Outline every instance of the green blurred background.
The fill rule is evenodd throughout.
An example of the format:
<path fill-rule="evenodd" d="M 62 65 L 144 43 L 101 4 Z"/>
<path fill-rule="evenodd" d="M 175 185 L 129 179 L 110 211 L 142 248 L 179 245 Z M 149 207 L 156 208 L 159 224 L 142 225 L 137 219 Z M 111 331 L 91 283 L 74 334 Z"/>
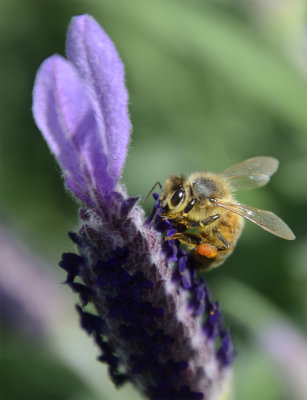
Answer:
<path fill-rule="evenodd" d="M 205 170 L 220 171 L 251 156 L 270 155 L 280 159 L 280 169 L 266 188 L 237 194 L 239 200 L 250 205 L 274 211 L 286 221 L 298 237 L 294 242 L 285 242 L 248 223 L 234 253 L 221 268 L 205 276 L 215 298 L 220 301 L 226 326 L 231 326 L 238 355 L 235 364 L 235 400 L 268 400 L 307 399 L 307 279 L 306 212 L 307 190 L 307 63 L 306 2 L 302 0 L 250 0 L 246 1 L 164 0 L 36 1 L 0 0 L 1 98 L 0 113 L 0 220 L 4 243 L 21 256 L 10 258 L 2 248 L 0 279 L 2 287 L 7 287 L 2 313 L 0 352 L 0 397 L 4 399 L 138 399 L 138 395 L 128 386 L 116 392 L 108 380 L 105 367 L 94 360 L 98 352 L 78 326 L 78 318 L 72 306 L 78 299 L 61 283 L 66 275 L 56 266 L 62 252 L 74 250 L 66 233 L 76 228 L 77 206 L 64 189 L 58 168 L 31 117 L 31 92 L 36 71 L 43 60 L 53 53 L 64 54 L 66 30 L 72 16 L 85 13 L 93 15 L 113 39 L 125 64 L 133 132 L 123 178 L 130 194 L 145 196 L 156 180 L 164 181 L 170 174 Z M 12 315 L 9 301 L 20 303 L 20 292 L 31 293 L 47 284 L 53 294 L 43 290 L 37 296 L 44 309 L 39 318 L 29 304 L 25 318 Z M 20 285 L 14 290 L 4 283 L 13 260 Z M 32 288 L 29 275 L 41 274 L 43 269 L 45 282 Z M 30 326 L 37 317 L 44 328 L 38 332 Z M 52 305 L 55 309 L 50 320 L 48 312 Z M 147 214 L 152 202 L 147 201 Z"/>

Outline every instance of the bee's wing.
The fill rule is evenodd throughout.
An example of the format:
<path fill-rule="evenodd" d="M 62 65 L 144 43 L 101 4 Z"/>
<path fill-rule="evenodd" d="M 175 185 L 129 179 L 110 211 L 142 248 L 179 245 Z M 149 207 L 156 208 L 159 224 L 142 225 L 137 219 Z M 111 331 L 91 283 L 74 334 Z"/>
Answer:
<path fill-rule="evenodd" d="M 294 240 L 295 236 L 292 231 L 284 221 L 272 212 L 259 209 L 248 206 L 243 204 L 237 203 L 231 203 L 223 201 L 216 199 L 214 202 L 216 205 L 222 207 L 243 217 L 253 222 L 259 226 L 263 229 L 271 233 L 284 239 L 290 240 Z"/>
<path fill-rule="evenodd" d="M 261 156 L 248 159 L 225 170 L 220 173 L 219 175 L 225 178 L 230 183 L 232 190 L 245 189 L 250 189 L 262 186 L 266 184 L 269 180 L 271 175 L 275 173 L 277 169 L 279 164 L 278 160 L 272 157 Z"/>

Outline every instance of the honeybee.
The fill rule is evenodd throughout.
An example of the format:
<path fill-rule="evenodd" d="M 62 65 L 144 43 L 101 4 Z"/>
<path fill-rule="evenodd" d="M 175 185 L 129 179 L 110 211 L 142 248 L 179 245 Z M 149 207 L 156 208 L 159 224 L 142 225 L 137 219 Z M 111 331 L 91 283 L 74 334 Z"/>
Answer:
<path fill-rule="evenodd" d="M 159 181 L 153 186 L 159 185 L 163 193 L 160 202 L 162 212 L 161 217 L 170 221 L 177 228 L 178 232 L 165 238 L 168 240 L 176 239 L 189 248 L 198 268 L 208 270 L 216 267 L 223 263 L 232 252 L 241 233 L 244 225 L 244 219 L 248 219 L 272 234 L 287 240 L 292 240 L 296 237 L 286 223 L 272 212 L 255 208 L 239 203 L 234 199 L 233 194 L 236 190 L 257 188 L 267 184 L 271 176 L 277 170 L 279 162 L 276 158 L 262 156 L 248 159 L 227 169 L 220 173 L 202 172 L 196 172 L 187 176 L 181 175 L 172 175 L 166 181 L 163 188 Z"/>

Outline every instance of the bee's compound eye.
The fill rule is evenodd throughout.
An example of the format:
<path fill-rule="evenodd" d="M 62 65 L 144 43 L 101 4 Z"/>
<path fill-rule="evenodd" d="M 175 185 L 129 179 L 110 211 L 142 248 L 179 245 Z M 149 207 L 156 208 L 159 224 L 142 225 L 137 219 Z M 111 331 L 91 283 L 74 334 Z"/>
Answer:
<path fill-rule="evenodd" d="M 184 187 L 180 187 L 180 188 L 176 190 L 172 196 L 171 200 L 170 201 L 171 205 L 174 207 L 178 206 L 183 200 L 185 197 L 185 192 L 183 188 Z"/>

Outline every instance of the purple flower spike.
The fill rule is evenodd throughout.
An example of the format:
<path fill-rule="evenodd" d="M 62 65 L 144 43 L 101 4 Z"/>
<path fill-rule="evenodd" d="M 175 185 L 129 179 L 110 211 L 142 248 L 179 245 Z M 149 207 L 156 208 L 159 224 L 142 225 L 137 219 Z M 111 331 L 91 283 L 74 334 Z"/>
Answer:
<path fill-rule="evenodd" d="M 138 197 L 128 197 L 124 187 L 118 183 L 126 154 L 130 128 L 127 110 L 127 93 L 125 88 L 123 66 L 111 40 L 90 16 L 74 17 L 69 29 L 67 44 L 68 61 L 57 55 L 48 58 L 38 71 L 33 94 L 33 111 L 36 122 L 62 169 L 67 187 L 84 203 L 79 212 L 79 230 L 69 235 L 77 248 L 78 254 L 64 253 L 59 265 L 67 274 L 66 284 L 79 296 L 81 305 L 77 306 L 82 328 L 94 339 L 101 352 L 98 360 L 108 365 L 110 377 L 117 387 L 129 381 L 149 399 L 213 400 L 228 399 L 230 394 L 231 372 L 230 366 L 235 354 L 229 331 L 224 329 L 218 302 L 214 302 L 204 280 L 199 280 L 189 256 L 179 245 L 176 240 L 165 241 L 163 236 L 175 233 L 176 229 L 171 222 L 161 218 L 159 194 L 153 194 L 156 202 L 150 218 L 146 221 L 144 211 L 137 205 Z M 89 313 L 86 307 L 90 303 L 95 307 L 96 314 Z"/>

